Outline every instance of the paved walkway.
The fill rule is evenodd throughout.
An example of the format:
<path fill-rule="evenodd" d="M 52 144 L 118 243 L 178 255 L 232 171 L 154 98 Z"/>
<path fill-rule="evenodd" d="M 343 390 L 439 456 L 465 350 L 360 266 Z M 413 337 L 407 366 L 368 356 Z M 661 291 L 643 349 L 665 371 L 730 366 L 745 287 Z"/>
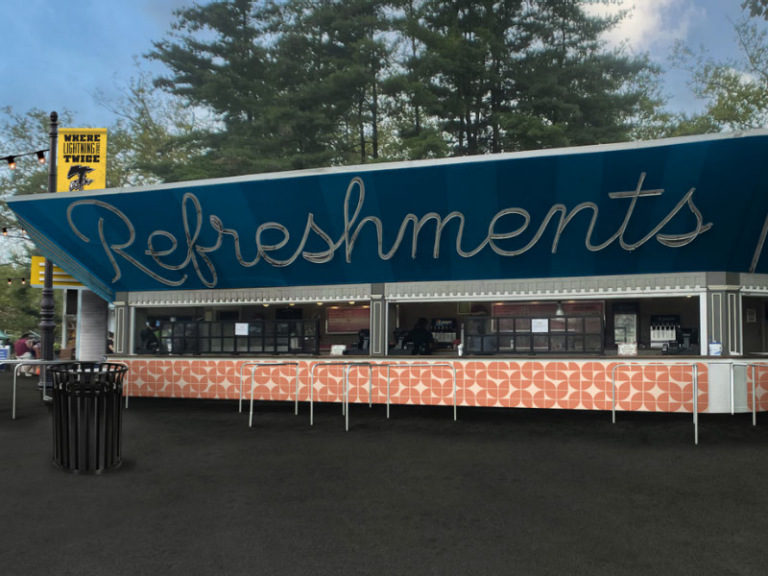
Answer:
<path fill-rule="evenodd" d="M 610 414 L 557 411 L 463 409 L 456 424 L 448 408 L 393 407 L 392 420 L 385 420 L 383 407 L 352 406 L 351 431 L 345 434 L 339 406 L 319 406 L 314 429 L 308 426 L 308 405 L 295 418 L 292 404 L 259 404 L 253 430 L 232 402 L 136 399 L 125 415 L 124 468 L 99 477 L 67 475 L 51 465 L 50 418 L 30 379 L 23 380 L 17 421 L 10 420 L 10 378 L 0 374 L 0 573 L 4 575 L 82 575 L 347 574 L 534 575 L 765 574 L 765 539 L 768 532 L 768 415 L 755 430 L 748 416 L 701 416 L 701 445 L 693 446 L 690 416 L 620 414 L 618 425 L 610 425 Z"/>

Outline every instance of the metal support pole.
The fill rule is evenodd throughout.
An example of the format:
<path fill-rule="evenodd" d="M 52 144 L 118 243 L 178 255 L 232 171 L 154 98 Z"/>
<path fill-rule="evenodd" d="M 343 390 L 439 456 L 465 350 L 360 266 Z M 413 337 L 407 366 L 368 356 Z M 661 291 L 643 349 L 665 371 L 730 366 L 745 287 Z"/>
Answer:
<path fill-rule="evenodd" d="M 313 426 L 313 392 L 314 384 L 313 380 L 314 376 L 314 367 L 317 365 L 310 365 L 310 425 Z"/>
<path fill-rule="evenodd" d="M 55 327 L 54 316 L 55 305 L 52 285 L 53 263 L 46 258 L 44 272 L 44 284 L 42 295 L 40 314 L 41 348 L 42 360 L 52 362 L 54 354 L 54 331 Z M 58 115 L 55 111 L 50 114 L 50 132 L 48 184 L 48 192 L 54 194 L 57 190 L 57 151 L 58 129 Z M 48 384 L 48 371 L 43 364 L 40 373 L 40 381 L 43 399 L 47 398 L 45 391 Z"/>
<path fill-rule="evenodd" d="M 692 367 L 693 391 L 693 404 L 695 436 L 695 445 L 698 445 L 698 367 L 695 363 Z"/>
<path fill-rule="evenodd" d="M 387 365 L 387 412 L 386 410 L 387 415 L 387 419 L 391 418 L 390 417 L 390 376 L 391 372 L 390 371 L 391 365 Z"/>
<path fill-rule="evenodd" d="M 453 372 L 453 384 L 454 406 L 454 421 L 457 422 L 457 382 L 456 369 L 454 364 L 451 365 Z"/>
<path fill-rule="evenodd" d="M 730 366 L 730 391 L 731 411 L 731 415 L 735 415 L 735 405 L 734 382 L 735 379 L 734 374 L 735 364 L 732 363 Z"/>
<path fill-rule="evenodd" d="M 615 377 L 615 367 L 612 377 L 612 423 L 615 424 L 616 422 L 616 398 Z"/>
<path fill-rule="evenodd" d="M 298 415 L 299 403 L 299 367 L 297 363 L 296 370 L 296 380 L 295 403 L 295 415 Z"/>
<path fill-rule="evenodd" d="M 752 364 L 752 392 L 753 414 L 753 426 L 756 426 L 757 403 L 756 388 L 756 365 Z"/>
<path fill-rule="evenodd" d="M 344 375 L 343 381 L 345 388 L 344 398 L 344 402 L 346 406 L 345 413 L 345 430 L 348 431 L 349 429 L 349 407 L 348 403 L 349 395 L 349 372 L 352 366 L 348 366 L 344 368 Z"/>

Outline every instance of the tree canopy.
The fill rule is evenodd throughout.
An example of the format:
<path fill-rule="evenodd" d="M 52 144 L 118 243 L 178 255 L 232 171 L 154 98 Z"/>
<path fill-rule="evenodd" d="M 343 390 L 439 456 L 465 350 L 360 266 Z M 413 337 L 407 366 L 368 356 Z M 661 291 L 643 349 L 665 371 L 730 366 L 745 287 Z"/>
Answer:
<path fill-rule="evenodd" d="M 177 10 L 174 27 L 164 39 L 157 41 L 148 56 L 165 64 L 170 74 L 155 81 L 157 86 L 201 109 L 209 110 L 217 122 L 197 140 L 199 153 L 194 162 L 178 166 L 174 178 L 228 175 L 396 159 L 475 154 L 629 140 L 660 72 L 646 57 L 632 55 L 622 48 L 608 50 L 600 37 L 623 17 L 603 18 L 588 15 L 579 3 L 548 0 L 532 3 L 519 0 L 461 0 L 454 2 L 426 2 L 415 0 L 346 0 L 313 2 L 257 3 L 238 1 L 197 5 Z"/>

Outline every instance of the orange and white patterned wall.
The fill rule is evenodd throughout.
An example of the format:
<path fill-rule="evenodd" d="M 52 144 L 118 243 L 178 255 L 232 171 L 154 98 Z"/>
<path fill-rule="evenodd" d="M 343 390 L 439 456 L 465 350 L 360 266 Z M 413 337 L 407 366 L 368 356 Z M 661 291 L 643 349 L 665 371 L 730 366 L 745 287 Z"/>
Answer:
<path fill-rule="evenodd" d="M 456 369 L 456 401 L 458 406 L 610 410 L 612 405 L 611 375 L 617 361 L 454 360 L 449 362 Z M 130 365 L 127 394 L 131 396 L 179 398 L 239 399 L 241 390 L 240 373 L 246 360 L 224 359 L 140 359 L 129 357 L 119 360 Z M 616 369 L 616 409 L 625 411 L 693 412 L 693 388 L 692 367 L 671 362 L 663 363 L 637 363 Z M 422 368 L 403 366 L 403 361 L 376 361 L 376 365 L 391 364 L 390 399 L 392 404 L 453 405 L 452 369 L 441 365 Z M 310 369 L 323 361 L 304 359 L 296 360 L 299 366 L 244 366 L 244 399 L 250 399 L 252 382 L 254 400 L 294 401 L 296 396 L 296 369 L 299 376 L 299 401 L 310 401 Z M 380 367 L 357 366 L 350 369 L 350 402 L 368 402 L 370 392 L 374 403 L 385 403 L 387 399 L 387 369 Z M 341 402 L 344 367 L 339 365 L 314 368 L 313 399 L 322 402 Z M 699 412 L 708 410 L 709 372 L 706 362 L 698 363 L 698 390 Z M 768 410 L 768 366 L 756 370 L 758 410 Z M 751 382 L 748 388 L 748 405 L 752 408 Z M 264 363 L 287 361 L 275 359 Z"/>

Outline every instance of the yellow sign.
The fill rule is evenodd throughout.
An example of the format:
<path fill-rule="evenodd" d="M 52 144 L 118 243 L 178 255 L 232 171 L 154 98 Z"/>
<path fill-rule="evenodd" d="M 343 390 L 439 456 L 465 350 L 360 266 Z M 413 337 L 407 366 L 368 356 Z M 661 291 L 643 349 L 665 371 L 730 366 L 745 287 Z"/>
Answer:
<path fill-rule="evenodd" d="M 57 192 L 93 190 L 98 190 L 106 188 L 107 129 L 63 128 L 59 130 L 58 141 L 57 170 Z"/>
<path fill-rule="evenodd" d="M 63 270 L 54 265 L 53 270 L 52 283 L 54 288 L 78 288 L 84 286 Z M 45 258 L 34 256 L 32 260 L 30 279 L 30 285 L 44 287 L 44 280 Z"/>

